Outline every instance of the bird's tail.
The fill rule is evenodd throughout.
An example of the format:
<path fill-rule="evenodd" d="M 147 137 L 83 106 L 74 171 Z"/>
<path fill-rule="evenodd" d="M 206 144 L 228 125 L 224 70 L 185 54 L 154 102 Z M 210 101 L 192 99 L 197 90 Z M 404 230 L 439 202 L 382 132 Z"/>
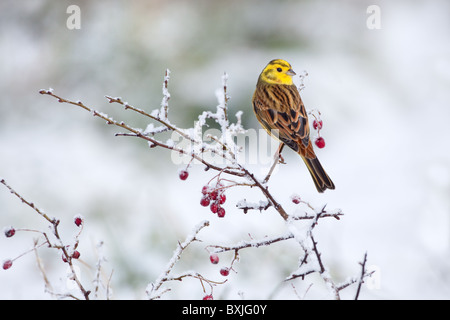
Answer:
<path fill-rule="evenodd" d="M 303 156 L 302 157 L 313 179 L 315 185 L 319 193 L 323 193 L 327 189 L 335 189 L 335 185 L 325 171 L 319 161 L 317 157 L 309 159 Z"/>

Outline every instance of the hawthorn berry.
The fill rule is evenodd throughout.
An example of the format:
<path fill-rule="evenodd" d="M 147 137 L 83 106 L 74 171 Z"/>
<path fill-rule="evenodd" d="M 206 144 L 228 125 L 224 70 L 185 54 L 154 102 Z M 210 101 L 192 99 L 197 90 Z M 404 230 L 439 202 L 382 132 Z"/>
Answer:
<path fill-rule="evenodd" d="M 205 207 L 209 206 L 210 202 L 210 201 L 209 197 L 205 196 L 201 198 L 200 203 L 201 205 Z"/>
<path fill-rule="evenodd" d="M 80 227 L 83 222 L 83 218 L 82 217 L 78 215 L 79 216 L 75 216 L 74 218 L 74 222 L 76 225 L 76 226 Z"/>
<path fill-rule="evenodd" d="M 9 269 L 12 265 L 13 264 L 12 260 L 8 259 L 9 260 L 5 260 L 3 263 L 3 269 L 5 270 Z"/>
<path fill-rule="evenodd" d="M 12 226 L 11 227 L 5 228 L 4 231 L 5 236 L 9 238 L 10 237 L 14 236 L 16 231 Z"/>
<path fill-rule="evenodd" d="M 212 294 L 208 295 L 207 295 L 203 297 L 203 300 L 213 300 L 213 298 Z"/>
<path fill-rule="evenodd" d="M 210 193 L 210 197 L 212 200 L 216 200 L 218 196 L 218 192 L 219 191 L 215 190 Z"/>
<path fill-rule="evenodd" d="M 203 186 L 202 190 L 202 194 L 204 195 L 208 195 L 210 191 L 210 188 L 207 184 L 206 186 Z"/>
<path fill-rule="evenodd" d="M 221 193 L 223 194 L 220 194 L 219 199 L 219 204 L 224 204 L 226 200 L 226 198 L 225 194 Z"/>
<path fill-rule="evenodd" d="M 293 195 L 291 198 L 293 203 L 295 204 L 299 204 L 301 202 L 301 198 L 297 195 Z"/>
<path fill-rule="evenodd" d="M 219 205 L 215 202 L 213 202 L 210 207 L 210 209 L 213 213 L 217 213 L 219 209 Z"/>
<path fill-rule="evenodd" d="M 225 215 L 225 209 L 221 207 L 220 206 L 217 212 L 217 214 L 219 218 L 223 218 Z"/>
<path fill-rule="evenodd" d="M 313 123 L 313 127 L 315 130 L 320 129 L 318 130 L 322 129 L 323 124 L 322 120 L 316 121 L 318 120 L 314 120 Z"/>
<path fill-rule="evenodd" d="M 220 270 L 220 274 L 223 276 L 228 276 L 229 274 L 229 269 L 226 267 L 224 267 Z"/>
<path fill-rule="evenodd" d="M 179 178 L 184 181 L 185 180 L 188 178 L 189 174 L 187 170 L 181 170 L 179 173 Z"/>
<path fill-rule="evenodd" d="M 316 146 L 319 148 L 324 148 L 325 146 L 325 141 L 322 137 L 318 137 L 315 141 Z"/>
<path fill-rule="evenodd" d="M 80 255 L 79 251 L 75 250 L 72 255 L 72 258 L 77 259 L 81 256 Z"/>
<path fill-rule="evenodd" d="M 211 254 L 210 256 L 210 260 L 212 264 L 218 264 L 219 260 L 219 256 L 216 254 Z"/>

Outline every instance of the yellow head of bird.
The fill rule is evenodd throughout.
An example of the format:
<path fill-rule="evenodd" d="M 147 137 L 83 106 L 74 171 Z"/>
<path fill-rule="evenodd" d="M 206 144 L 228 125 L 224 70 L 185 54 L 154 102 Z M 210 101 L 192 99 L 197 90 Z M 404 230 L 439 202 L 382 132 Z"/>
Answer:
<path fill-rule="evenodd" d="M 287 61 L 280 59 L 276 59 L 269 62 L 260 75 L 259 80 L 269 84 L 273 84 L 292 85 L 293 83 L 292 76 L 297 75 L 292 69 L 291 65 Z"/>

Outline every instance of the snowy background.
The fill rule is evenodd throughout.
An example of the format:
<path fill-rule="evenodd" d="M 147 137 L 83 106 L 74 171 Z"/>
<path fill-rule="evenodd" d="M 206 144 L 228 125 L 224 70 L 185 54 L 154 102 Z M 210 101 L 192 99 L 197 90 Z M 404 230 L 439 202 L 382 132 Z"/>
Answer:
<path fill-rule="evenodd" d="M 212 224 L 198 235 L 205 242 L 193 244 L 183 255 L 176 271 L 195 270 L 214 280 L 224 280 L 219 274 L 220 265 L 210 264 L 205 244 L 232 244 L 244 239 L 281 235 L 287 230 L 282 220 L 274 210 L 244 214 L 233 206 L 244 197 L 255 202 L 263 198 L 256 191 L 237 188 L 227 191 L 226 218 L 221 220 L 199 205 L 201 187 L 213 176 L 199 166 L 192 169 L 188 180 L 182 182 L 167 150 L 147 149 L 147 144 L 134 138 L 114 137 L 116 130 L 77 107 L 57 103 L 55 99 L 38 94 L 39 89 L 54 88 L 57 95 L 80 101 L 137 127 L 145 127 L 148 121 L 107 102 L 103 95 L 120 96 L 133 105 L 148 110 L 160 107 L 164 69 L 171 69 L 170 121 L 189 128 L 201 110 L 214 110 L 223 72 L 228 72 L 231 114 L 242 109 L 245 128 L 259 128 L 251 109 L 251 97 L 258 76 L 265 64 L 275 57 L 289 61 L 298 74 L 308 71 L 302 96 L 307 109 L 320 109 L 324 123 L 322 134 L 328 145 L 317 153 L 338 189 L 318 195 L 300 158 L 290 151 L 284 154 L 287 163 L 271 178 L 271 191 L 290 213 L 302 211 L 288 200 L 294 192 L 318 207 L 326 203 L 330 209 L 340 208 L 346 214 L 341 220 L 323 219 L 314 230 L 325 264 L 338 282 L 358 274 L 364 253 L 368 253 L 368 264 L 378 271 L 377 281 L 371 288 L 363 287 L 362 299 L 450 299 L 450 144 L 450 4 L 446 1 L 155 1 L 86 1 L 2 0 L 0 10 L 0 175 L 27 199 L 61 221 L 61 233 L 68 243 L 77 231 L 72 217 L 80 213 L 86 218 L 79 249 L 83 259 L 81 278 L 89 288 L 96 261 L 96 244 L 103 240 L 107 277 L 113 269 L 111 284 L 114 299 L 144 299 L 147 284 L 153 281 L 165 267 L 176 245 L 202 220 L 208 219 Z M 241 250 L 241 259 L 225 284 L 214 288 L 215 298 L 278 299 L 297 299 L 293 287 L 281 281 L 296 269 L 299 250 L 295 243 L 285 242 L 262 248 Z M 49 299 L 33 253 L 16 260 L 10 270 L 0 272 L 0 299 Z M 0 185 L 0 227 L 47 229 L 45 221 Z M 64 290 L 66 267 L 56 251 L 42 248 L 39 252 L 54 289 Z M 32 247 L 35 233 L 19 232 L 13 238 L 0 237 L 0 260 L 17 256 Z M 204 295 L 198 280 L 185 280 L 164 297 L 168 299 L 200 299 Z M 329 298 L 322 284 L 312 279 L 292 281 L 298 294 L 304 294 L 311 281 L 315 281 L 304 298 Z M 81 8 L 81 30 L 68 30 L 66 8 L 73 3 Z M 373 3 L 381 8 L 381 29 L 367 29 L 367 7 Z M 342 298 L 354 297 L 354 287 L 342 291 Z M 229 264 L 232 255 L 222 254 L 220 263 Z"/>

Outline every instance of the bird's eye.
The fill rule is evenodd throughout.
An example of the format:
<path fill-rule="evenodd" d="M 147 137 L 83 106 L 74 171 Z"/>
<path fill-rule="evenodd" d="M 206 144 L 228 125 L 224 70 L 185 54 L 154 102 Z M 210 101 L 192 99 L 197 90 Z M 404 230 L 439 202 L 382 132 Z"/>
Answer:
<path fill-rule="evenodd" d="M 282 68 L 278 67 L 277 70 L 278 72 L 282 72 Z"/>

